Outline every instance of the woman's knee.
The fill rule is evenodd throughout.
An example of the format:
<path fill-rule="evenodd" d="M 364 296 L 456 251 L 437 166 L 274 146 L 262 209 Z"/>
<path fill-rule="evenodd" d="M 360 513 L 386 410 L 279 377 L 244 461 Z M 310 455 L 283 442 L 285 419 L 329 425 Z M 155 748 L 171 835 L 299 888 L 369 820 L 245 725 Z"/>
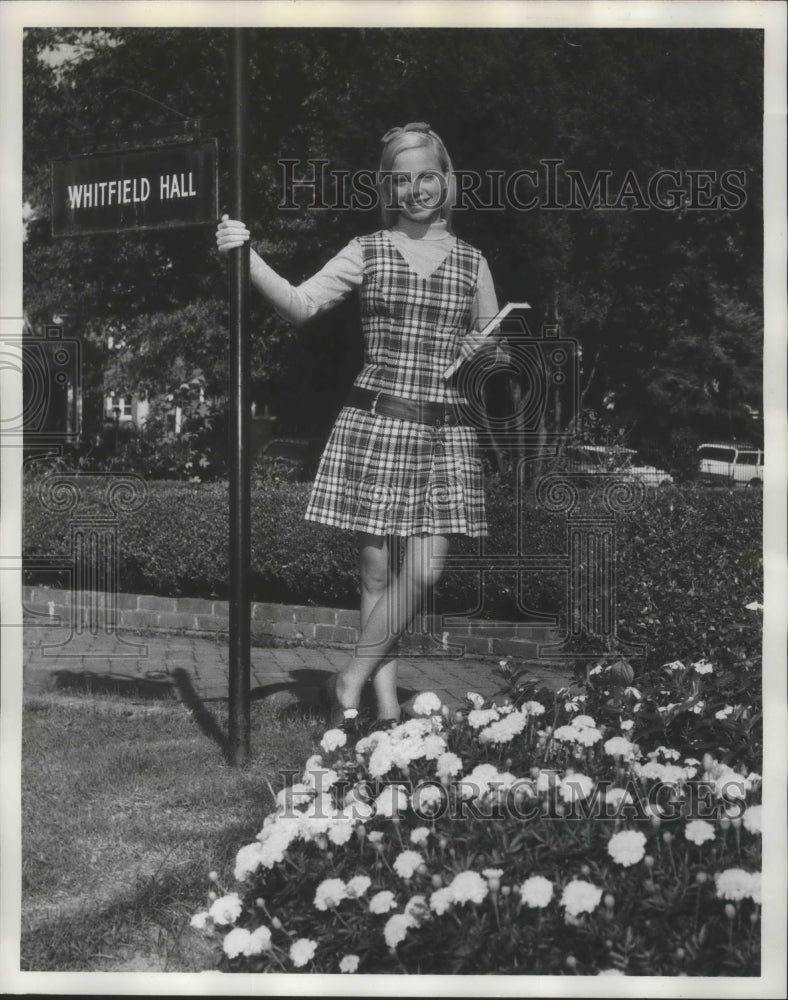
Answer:
<path fill-rule="evenodd" d="M 386 588 L 389 578 L 389 554 L 386 539 L 373 536 L 362 536 L 359 561 L 361 584 L 363 589 L 371 593 L 381 593 Z"/>

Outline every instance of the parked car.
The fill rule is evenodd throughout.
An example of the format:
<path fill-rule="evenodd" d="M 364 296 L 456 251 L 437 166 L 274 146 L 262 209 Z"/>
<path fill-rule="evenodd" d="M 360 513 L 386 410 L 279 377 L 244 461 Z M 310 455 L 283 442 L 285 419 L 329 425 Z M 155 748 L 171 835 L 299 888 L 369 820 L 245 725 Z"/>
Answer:
<path fill-rule="evenodd" d="M 737 443 L 715 442 L 701 444 L 698 448 L 698 475 L 701 480 L 710 483 L 724 485 L 742 485 L 752 487 L 763 487 L 763 469 L 764 451 L 758 447 Z"/>
<path fill-rule="evenodd" d="M 565 448 L 563 466 L 570 472 L 625 475 L 640 478 L 647 487 L 667 486 L 673 483 L 673 478 L 667 471 L 642 462 L 634 449 L 617 446 L 573 445 Z"/>

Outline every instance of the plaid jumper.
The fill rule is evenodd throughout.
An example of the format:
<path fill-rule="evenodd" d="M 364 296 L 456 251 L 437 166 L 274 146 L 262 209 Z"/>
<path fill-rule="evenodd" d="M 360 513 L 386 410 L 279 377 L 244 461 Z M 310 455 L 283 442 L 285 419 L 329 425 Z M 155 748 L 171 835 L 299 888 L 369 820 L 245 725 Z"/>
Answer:
<path fill-rule="evenodd" d="M 305 516 L 308 520 L 377 535 L 462 534 L 474 537 L 486 535 L 482 469 L 475 430 L 468 426 L 434 427 L 345 406 L 341 409 L 323 453 Z M 413 270 L 384 229 L 359 239 L 363 255 L 363 274 L 360 293 L 365 352 L 364 365 L 354 385 L 420 401 L 452 402 L 460 399 L 455 387 L 445 382 L 440 373 L 457 357 L 462 337 L 469 332 L 481 252 L 459 240 L 431 275 L 423 278 Z"/>

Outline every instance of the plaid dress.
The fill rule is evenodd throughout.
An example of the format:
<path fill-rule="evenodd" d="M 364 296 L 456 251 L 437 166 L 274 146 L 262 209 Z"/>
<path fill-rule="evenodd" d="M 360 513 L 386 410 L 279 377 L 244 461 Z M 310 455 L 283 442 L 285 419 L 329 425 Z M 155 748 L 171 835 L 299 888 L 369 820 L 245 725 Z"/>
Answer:
<path fill-rule="evenodd" d="M 482 469 L 475 430 L 469 426 L 434 427 L 345 406 L 339 413 L 321 459 L 305 517 L 324 524 L 377 535 L 460 534 L 476 537 L 487 534 Z M 455 387 L 445 382 L 441 373 L 457 358 L 462 337 L 469 332 L 481 253 L 459 239 L 438 267 L 426 278 L 414 272 L 385 229 L 359 239 L 364 260 L 360 294 L 365 353 L 364 365 L 354 385 L 420 401 L 454 402 L 460 399 Z"/>

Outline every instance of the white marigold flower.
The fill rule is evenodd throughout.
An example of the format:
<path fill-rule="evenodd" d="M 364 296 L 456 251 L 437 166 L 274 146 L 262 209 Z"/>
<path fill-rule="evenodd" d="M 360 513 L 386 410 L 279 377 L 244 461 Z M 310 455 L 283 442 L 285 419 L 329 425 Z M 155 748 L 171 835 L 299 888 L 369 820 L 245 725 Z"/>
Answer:
<path fill-rule="evenodd" d="M 307 760 L 304 768 L 306 773 L 313 769 L 322 767 L 323 761 L 323 757 L 319 754 L 312 754 Z"/>
<path fill-rule="evenodd" d="M 739 868 L 731 868 L 715 875 L 716 887 L 716 893 L 719 898 L 736 901 L 751 896 L 752 884 L 751 873 Z"/>
<path fill-rule="evenodd" d="M 456 875 L 449 886 L 456 903 L 470 902 L 478 904 L 482 902 L 489 891 L 487 883 L 478 872 L 467 870 Z"/>
<path fill-rule="evenodd" d="M 554 888 L 552 882 L 546 878 L 539 875 L 535 875 L 528 878 L 520 887 L 520 892 L 521 898 L 524 904 L 530 907 L 537 908 L 544 908 L 549 904 L 553 896 Z"/>
<path fill-rule="evenodd" d="M 358 955 L 352 954 L 348 954 L 342 958 L 339 964 L 339 969 L 341 973 L 346 973 L 351 974 L 356 972 L 358 968 L 360 959 Z"/>
<path fill-rule="evenodd" d="M 408 930 L 413 926 L 413 919 L 404 913 L 402 914 L 396 914 L 389 918 L 384 928 L 384 938 L 389 948 L 394 949 L 403 941 L 406 936 Z"/>
<path fill-rule="evenodd" d="M 672 672 L 684 669 L 684 665 L 682 661 L 677 660 L 669 663 L 663 664 L 663 668 Z"/>
<path fill-rule="evenodd" d="M 373 831 L 368 834 L 368 838 L 371 844 L 382 842 L 384 836 L 383 832 L 379 831 Z"/>
<path fill-rule="evenodd" d="M 202 911 L 193 915 L 190 921 L 190 926 L 199 930 L 203 930 L 206 928 L 209 917 L 208 911 Z"/>
<path fill-rule="evenodd" d="M 678 760 L 681 756 L 677 750 L 661 745 L 656 750 L 649 754 L 650 757 L 657 756 L 661 756 L 666 760 Z"/>
<path fill-rule="evenodd" d="M 613 787 L 605 790 L 605 801 L 616 807 L 623 803 L 631 803 L 632 799 L 631 795 L 626 789 L 619 787 Z"/>
<path fill-rule="evenodd" d="M 359 898 L 367 892 L 371 884 L 371 879 L 365 875 L 357 875 L 350 879 L 346 885 L 346 894 L 347 898 Z"/>
<path fill-rule="evenodd" d="M 425 759 L 430 760 L 437 760 L 446 752 L 447 746 L 445 739 L 437 733 L 433 733 L 425 736 L 422 742 L 422 754 Z"/>
<path fill-rule="evenodd" d="M 492 868 L 487 868 L 482 871 L 482 875 L 488 880 L 493 879 L 499 879 L 504 873 L 502 869 Z"/>
<path fill-rule="evenodd" d="M 696 673 L 703 675 L 708 674 L 713 672 L 714 668 L 710 662 L 704 658 L 692 664 L 692 666 Z"/>
<path fill-rule="evenodd" d="M 442 705 L 440 698 L 433 692 L 421 692 L 414 700 L 412 708 L 414 713 L 418 716 L 429 716 L 435 714 L 440 713 Z"/>
<path fill-rule="evenodd" d="M 752 833 L 757 834 L 762 833 L 762 805 L 752 805 L 747 808 L 743 815 L 742 819 L 745 829 Z"/>
<path fill-rule="evenodd" d="M 663 765 L 661 780 L 666 784 L 679 784 L 685 781 L 690 776 L 686 768 L 678 765 L 670 764 Z"/>
<path fill-rule="evenodd" d="M 696 819 L 687 823 L 684 831 L 686 839 L 694 843 L 699 846 L 706 842 L 715 839 L 715 831 L 713 826 L 704 820 Z"/>
<path fill-rule="evenodd" d="M 525 713 L 518 711 L 513 711 L 482 730 L 479 735 L 480 742 L 498 744 L 509 742 L 526 728 L 527 718 Z"/>
<path fill-rule="evenodd" d="M 326 752 L 330 752 L 346 745 L 347 741 L 347 737 L 344 731 L 340 729 L 329 729 L 323 736 L 320 744 L 322 749 Z"/>
<path fill-rule="evenodd" d="M 409 838 L 411 843 L 418 845 L 426 842 L 431 832 L 429 828 L 422 826 L 423 827 L 418 827 L 412 830 Z"/>
<path fill-rule="evenodd" d="M 572 722 L 573 726 L 577 728 L 587 727 L 592 728 L 596 727 L 596 721 L 589 715 L 582 714 L 575 717 Z"/>
<path fill-rule="evenodd" d="M 402 785 L 390 785 L 385 787 L 375 801 L 376 811 L 376 815 L 387 816 L 393 816 L 407 809 L 408 805 L 408 798 Z"/>
<path fill-rule="evenodd" d="M 497 768 L 489 764 L 480 764 L 458 784 L 463 799 L 472 799 L 481 798 L 490 791 L 491 784 L 498 776 Z"/>
<path fill-rule="evenodd" d="M 620 727 L 623 731 L 628 732 L 633 728 L 634 724 L 634 720 L 626 720 L 621 722 Z"/>
<path fill-rule="evenodd" d="M 305 783 L 296 783 L 291 786 L 284 788 L 277 793 L 275 800 L 276 805 L 279 810 L 283 811 L 308 804 L 312 799 L 314 792 L 312 787 Z"/>
<path fill-rule="evenodd" d="M 762 872 L 752 872 L 750 878 L 750 896 L 756 904 L 761 905 L 762 901 Z"/>
<path fill-rule="evenodd" d="M 346 844 L 352 836 L 354 829 L 354 822 L 350 817 L 346 818 L 341 817 L 332 820 L 327 832 L 328 837 L 332 844 L 339 846 Z"/>
<path fill-rule="evenodd" d="M 662 780 L 666 765 L 653 760 L 643 764 L 636 763 L 633 768 L 634 773 L 641 778 Z"/>
<path fill-rule="evenodd" d="M 395 765 L 401 769 L 407 768 L 412 761 L 420 759 L 424 756 L 424 743 L 423 739 L 417 736 L 407 736 L 400 740 L 392 741 L 391 748 L 392 758 Z"/>
<path fill-rule="evenodd" d="M 463 768 L 463 762 L 459 756 L 450 752 L 445 752 L 438 757 L 436 763 L 436 774 L 438 778 L 448 777 L 452 777 L 462 772 Z"/>
<path fill-rule="evenodd" d="M 763 604 L 757 601 L 753 601 L 745 605 L 745 609 L 753 611 L 757 611 L 761 610 L 761 612 L 764 608 Z"/>
<path fill-rule="evenodd" d="M 454 896 L 450 887 L 442 887 L 432 892 L 429 902 L 430 907 L 437 915 L 441 915 L 447 911 L 455 902 Z"/>
<path fill-rule="evenodd" d="M 239 849 L 236 857 L 234 875 L 236 881 L 243 881 L 256 872 L 262 864 L 265 854 L 264 848 L 262 844 L 258 842 L 254 842 Z"/>
<path fill-rule="evenodd" d="M 396 901 L 393 893 L 388 890 L 382 890 L 373 895 L 369 902 L 369 909 L 372 914 L 384 914 L 388 912 L 396 906 Z"/>
<path fill-rule="evenodd" d="M 472 704 L 474 709 L 479 710 L 483 707 L 485 699 L 479 694 L 475 692 L 467 692 L 466 699 Z"/>
<path fill-rule="evenodd" d="M 328 768 L 314 768 L 304 774 L 304 783 L 309 789 L 321 794 L 326 793 L 339 779 L 339 775 L 335 770 Z"/>
<path fill-rule="evenodd" d="M 264 925 L 261 925 L 252 932 L 244 948 L 244 955 L 249 956 L 258 955 L 271 949 L 272 937 L 270 929 Z"/>
<path fill-rule="evenodd" d="M 368 769 L 371 777 L 383 777 L 389 773 L 394 767 L 394 756 L 391 744 L 380 742 L 373 750 L 369 758 Z"/>
<path fill-rule="evenodd" d="M 580 730 L 571 725 L 563 725 L 556 728 L 552 735 L 554 739 L 564 742 L 577 742 Z"/>
<path fill-rule="evenodd" d="M 734 711 L 733 706 L 727 705 L 722 709 L 715 713 L 715 719 L 724 720 Z"/>
<path fill-rule="evenodd" d="M 523 706 L 529 716 L 537 717 L 544 714 L 546 710 L 544 705 L 537 701 L 527 701 Z"/>
<path fill-rule="evenodd" d="M 348 708 L 343 711 L 343 716 L 345 720 L 352 720 L 358 717 L 358 710 L 355 708 Z"/>
<path fill-rule="evenodd" d="M 419 814 L 436 812 L 446 796 L 442 787 L 436 784 L 419 784 L 411 795 L 410 802 L 413 809 Z"/>
<path fill-rule="evenodd" d="M 726 768 L 719 775 L 714 782 L 716 795 L 721 798 L 729 799 L 744 800 L 746 791 L 746 779 L 740 774 L 730 768 Z"/>
<path fill-rule="evenodd" d="M 467 721 L 469 726 L 474 729 L 480 729 L 490 724 L 498 719 L 500 714 L 497 708 L 492 707 L 487 709 L 475 709 L 468 713 Z"/>
<path fill-rule="evenodd" d="M 604 743 L 604 751 L 607 755 L 614 756 L 621 756 L 629 759 L 633 756 L 634 750 L 634 745 L 624 737 L 617 736 L 609 739 Z"/>
<path fill-rule="evenodd" d="M 592 778 L 583 774 L 577 773 L 573 773 L 565 776 L 561 783 L 561 796 L 565 802 L 572 802 L 587 798 L 590 794 L 594 787 L 594 782 Z"/>
<path fill-rule="evenodd" d="M 412 878 L 416 870 L 423 861 L 423 857 L 419 852 L 410 850 L 403 850 L 397 857 L 394 862 L 393 867 L 394 871 L 402 878 L 406 880 Z"/>
<path fill-rule="evenodd" d="M 317 888 L 314 899 L 314 905 L 317 910 L 324 911 L 335 908 L 342 900 L 346 898 L 346 886 L 343 880 L 338 878 L 332 878 L 323 881 Z"/>
<path fill-rule="evenodd" d="M 235 923 L 242 911 L 242 902 L 240 896 L 236 893 L 230 893 L 214 901 L 209 909 L 209 914 L 214 923 L 221 925 L 225 925 Z"/>
<path fill-rule="evenodd" d="M 630 866 L 642 860 L 645 854 L 646 837 L 641 831 L 626 830 L 615 834 L 610 839 L 607 846 L 608 854 L 619 864 L 625 867 Z"/>
<path fill-rule="evenodd" d="M 414 924 L 420 924 L 430 917 L 429 907 L 425 897 L 421 895 L 414 895 L 409 899 L 404 908 L 404 914 L 411 919 Z"/>
<path fill-rule="evenodd" d="M 705 706 L 706 704 L 704 700 L 700 700 L 692 706 L 691 710 L 694 714 L 701 715 L 705 710 Z"/>
<path fill-rule="evenodd" d="M 602 889 L 598 888 L 589 882 L 581 880 L 573 880 L 566 885 L 563 891 L 561 902 L 568 914 L 572 917 L 577 917 L 580 913 L 592 911 L 600 902 L 602 895 Z"/>
<path fill-rule="evenodd" d="M 245 950 L 251 936 L 250 932 L 244 928 L 233 928 L 224 938 L 222 947 L 228 958 L 233 959 L 245 953 Z"/>
<path fill-rule="evenodd" d="M 577 736 L 577 742 L 584 746 L 588 747 L 593 745 L 602 739 L 602 732 L 594 727 L 583 726 L 578 729 Z"/>
<path fill-rule="evenodd" d="M 311 961 L 317 949 L 317 943 L 310 939 L 304 938 L 300 938 L 292 944 L 289 950 L 290 959 L 296 967 L 302 967 Z"/>

